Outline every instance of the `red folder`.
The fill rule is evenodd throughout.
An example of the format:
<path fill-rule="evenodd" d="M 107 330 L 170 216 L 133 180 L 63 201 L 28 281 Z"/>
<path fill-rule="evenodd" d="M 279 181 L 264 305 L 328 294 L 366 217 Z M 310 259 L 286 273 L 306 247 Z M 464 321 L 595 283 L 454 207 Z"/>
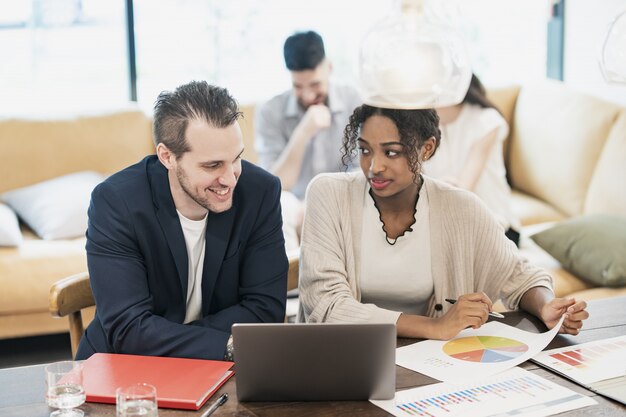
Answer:
<path fill-rule="evenodd" d="M 158 407 L 197 410 L 235 373 L 229 369 L 233 366 L 233 362 L 195 359 L 116 354 L 96 353 L 86 360 L 83 365 L 83 382 L 86 394 L 86 401 L 93 402 L 115 404 L 116 400 L 115 392 L 118 387 L 131 385 L 137 383 L 147 383 L 156 387 Z"/>

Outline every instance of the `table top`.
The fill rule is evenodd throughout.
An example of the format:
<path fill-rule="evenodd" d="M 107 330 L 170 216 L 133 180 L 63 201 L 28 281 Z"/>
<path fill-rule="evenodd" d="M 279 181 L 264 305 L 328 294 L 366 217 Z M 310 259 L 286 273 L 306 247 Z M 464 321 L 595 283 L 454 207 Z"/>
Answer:
<path fill-rule="evenodd" d="M 236 400 L 236 376 L 228 381 L 203 408 L 197 411 L 189 411 L 166 409 L 159 409 L 159 417 L 199 417 L 208 407 L 213 400 L 223 393 L 228 393 L 229 399 L 213 416 L 263 417 L 300 416 L 346 416 L 357 415 L 365 417 L 380 417 L 391 415 L 367 401 L 297 402 L 253 402 L 241 403 Z M 0 414 L 4 417 L 48 417 L 51 411 L 46 405 L 44 397 L 45 387 L 43 372 L 44 364 L 22 367 L 0 369 Z M 545 349 L 551 349 L 618 336 L 626 334 L 626 296 L 589 302 L 590 317 L 585 323 L 579 336 L 558 335 Z M 569 416 L 586 416 L 592 411 L 594 416 L 620 416 L 626 414 L 626 406 L 596 394 L 530 362 L 524 362 L 521 367 L 536 374 L 582 394 L 592 397 L 599 403 L 595 406 L 571 411 L 561 414 Z M 416 372 L 397 366 L 396 390 L 401 390 L 431 384 L 438 381 Z M 546 330 L 545 326 L 536 318 L 524 312 L 507 312 L 503 321 L 507 324 L 529 331 L 542 332 Z M 115 405 L 85 403 L 80 408 L 85 411 L 85 415 L 94 417 L 115 416 Z M 398 347 L 416 342 L 415 339 L 398 338 Z"/>

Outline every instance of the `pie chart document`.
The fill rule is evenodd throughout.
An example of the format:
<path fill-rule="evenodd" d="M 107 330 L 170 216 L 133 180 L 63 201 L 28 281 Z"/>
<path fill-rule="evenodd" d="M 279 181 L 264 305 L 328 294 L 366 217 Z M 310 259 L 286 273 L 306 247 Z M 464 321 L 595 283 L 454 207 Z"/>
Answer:
<path fill-rule="evenodd" d="M 564 318 L 552 329 L 544 333 L 530 333 L 496 321 L 487 323 L 478 329 L 465 329 L 454 338 L 447 341 L 427 340 L 396 349 L 396 361 L 397 365 L 419 372 L 441 381 L 448 382 L 468 381 L 476 378 L 476 375 L 486 376 L 493 375 L 511 368 L 535 356 L 547 346 L 557 333 Z"/>

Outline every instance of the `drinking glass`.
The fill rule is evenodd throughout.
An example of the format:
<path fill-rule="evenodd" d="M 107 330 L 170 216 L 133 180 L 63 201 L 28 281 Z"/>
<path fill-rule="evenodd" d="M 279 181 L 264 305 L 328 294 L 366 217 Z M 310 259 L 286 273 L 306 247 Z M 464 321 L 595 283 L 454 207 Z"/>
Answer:
<path fill-rule="evenodd" d="M 46 394 L 46 401 L 49 407 L 59 409 L 51 413 L 49 417 L 82 417 L 84 414 L 82 410 L 74 408 L 82 405 L 85 401 L 85 393 L 83 385 L 82 363 L 73 361 L 63 361 L 50 364 L 45 367 L 46 383 L 47 387 Z"/>
<path fill-rule="evenodd" d="M 144 383 L 139 383 L 128 386 L 116 388 L 116 409 L 117 417 L 158 417 L 156 389 L 154 386 Z"/>

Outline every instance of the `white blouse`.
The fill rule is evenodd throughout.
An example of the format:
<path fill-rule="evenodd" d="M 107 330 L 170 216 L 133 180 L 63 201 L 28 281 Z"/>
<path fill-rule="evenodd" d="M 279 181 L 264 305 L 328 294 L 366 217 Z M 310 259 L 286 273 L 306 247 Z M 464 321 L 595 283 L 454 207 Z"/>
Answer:
<path fill-rule="evenodd" d="M 490 132 L 496 130 L 496 143 L 487 158 L 485 169 L 480 176 L 476 185 L 474 192 L 487 206 L 498 219 L 499 223 L 506 229 L 510 227 L 519 230 L 519 221 L 514 215 L 511 202 L 511 190 L 506 179 L 506 171 L 503 154 L 503 143 L 509 132 L 508 125 L 502 116 L 494 108 L 485 108 L 472 104 L 464 104 L 457 118 L 453 121 L 441 126 L 442 135 L 440 145 L 432 158 L 424 162 L 423 174 L 440 179 L 447 177 L 459 177 L 467 162 L 472 146 Z"/>
<path fill-rule="evenodd" d="M 365 189 L 362 234 L 361 275 L 360 280 L 361 302 L 374 304 L 378 307 L 398 312 L 398 317 L 403 313 L 421 315 L 426 315 L 429 300 L 434 290 L 431 268 L 431 255 L 428 196 L 423 186 L 416 207 L 415 222 L 411 227 L 412 231 L 408 231 L 403 235 L 398 237 L 393 245 L 387 242 L 379 212 L 369 194 L 370 186 Z"/>

